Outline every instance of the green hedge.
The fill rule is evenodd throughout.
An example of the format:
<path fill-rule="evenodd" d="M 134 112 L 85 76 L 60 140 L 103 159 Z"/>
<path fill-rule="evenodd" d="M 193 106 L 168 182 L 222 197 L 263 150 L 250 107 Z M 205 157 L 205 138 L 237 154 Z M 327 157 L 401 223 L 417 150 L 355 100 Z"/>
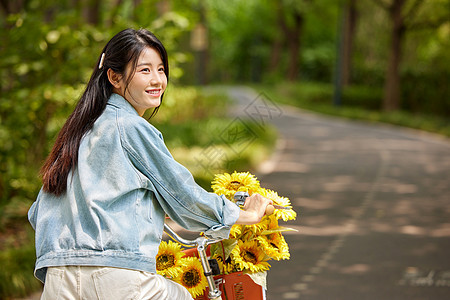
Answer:
<path fill-rule="evenodd" d="M 422 73 L 411 71 L 404 72 L 402 76 L 402 109 L 417 113 L 435 114 L 441 116 L 450 117 L 450 86 L 449 81 L 450 75 L 450 71 L 438 70 L 436 72 L 430 73 Z"/>

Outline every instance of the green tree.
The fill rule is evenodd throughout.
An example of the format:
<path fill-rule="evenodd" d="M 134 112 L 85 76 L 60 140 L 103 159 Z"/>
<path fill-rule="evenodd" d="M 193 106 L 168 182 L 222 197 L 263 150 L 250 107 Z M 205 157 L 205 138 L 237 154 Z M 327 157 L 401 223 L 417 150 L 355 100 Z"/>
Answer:
<path fill-rule="evenodd" d="M 171 55 L 171 79 L 176 81 L 182 74 L 178 63 L 182 54 L 178 52 L 178 38 L 190 25 L 189 20 L 182 15 L 171 11 L 161 14 L 158 7 L 159 2 L 150 0 L 134 1 L 129 0 L 115 1 L 85 0 L 81 1 L 61 1 L 57 0 L 41 1 L 1 1 L 0 30 L 1 43 L 0 50 L 0 213 L 3 206 L 12 201 L 28 201 L 35 198 L 40 182 L 37 173 L 51 146 L 54 138 L 79 97 L 100 54 L 100 50 L 111 36 L 126 27 L 145 27 L 154 29 L 162 39 Z"/>
<path fill-rule="evenodd" d="M 449 8 L 450 2 L 445 0 L 434 1 L 414 0 L 392 0 L 388 1 L 378 0 L 372 0 L 387 12 L 391 26 L 388 65 L 386 69 L 384 90 L 383 107 L 384 110 L 396 110 L 400 108 L 401 94 L 401 86 L 400 67 L 402 59 L 402 48 L 406 32 L 411 30 L 424 29 L 425 27 L 436 28 L 449 21 Z"/>

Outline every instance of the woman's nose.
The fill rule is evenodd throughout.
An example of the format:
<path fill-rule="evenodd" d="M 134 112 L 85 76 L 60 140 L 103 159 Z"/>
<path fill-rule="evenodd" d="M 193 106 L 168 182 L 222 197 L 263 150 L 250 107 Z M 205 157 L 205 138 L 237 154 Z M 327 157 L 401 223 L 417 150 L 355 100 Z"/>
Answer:
<path fill-rule="evenodd" d="M 161 85 L 162 83 L 162 75 L 156 72 L 154 73 L 153 73 L 150 80 L 150 84 L 153 86 Z"/>

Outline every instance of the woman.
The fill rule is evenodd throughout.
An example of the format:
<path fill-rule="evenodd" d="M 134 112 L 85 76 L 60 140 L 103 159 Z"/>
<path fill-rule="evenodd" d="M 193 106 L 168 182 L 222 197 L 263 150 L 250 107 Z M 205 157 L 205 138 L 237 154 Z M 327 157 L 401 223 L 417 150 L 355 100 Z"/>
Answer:
<path fill-rule="evenodd" d="M 162 236 L 165 214 L 184 228 L 193 231 L 202 231 L 211 236 L 227 238 L 232 224 L 257 224 L 263 216 L 266 207 L 271 201 L 256 194 L 248 199 L 243 211 L 225 198 L 207 192 L 196 184 L 188 170 L 175 161 L 165 146 L 160 132 L 142 117 L 146 110 L 153 109 L 152 117 L 157 111 L 163 98 L 169 75 L 167 52 L 161 42 L 148 30 L 125 29 L 114 36 L 104 48 L 83 95 L 61 130 L 52 150 L 42 168 L 43 187 L 28 214 L 30 222 L 36 232 L 36 255 L 35 277 L 45 283 L 42 299 L 76 298 L 89 299 L 192 299 L 185 288 L 156 274 L 155 259 Z"/>

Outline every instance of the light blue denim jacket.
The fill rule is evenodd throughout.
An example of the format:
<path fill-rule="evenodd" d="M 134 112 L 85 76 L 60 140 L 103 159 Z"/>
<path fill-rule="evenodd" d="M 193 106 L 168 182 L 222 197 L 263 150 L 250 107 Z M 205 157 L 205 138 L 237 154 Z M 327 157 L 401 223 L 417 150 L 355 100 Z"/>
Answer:
<path fill-rule="evenodd" d="M 210 236 L 227 238 L 231 227 L 236 221 L 239 215 L 239 208 L 224 197 L 207 192 L 196 184 L 188 170 L 174 160 L 164 144 L 161 133 L 143 118 L 139 116 L 132 106 L 121 96 L 113 94 L 109 100 L 105 110 L 82 140 L 79 150 L 78 165 L 69 175 L 66 193 L 59 197 L 41 191 L 28 213 L 29 220 L 36 233 L 36 255 L 35 276 L 44 283 L 48 266 L 75 265 L 106 266 L 156 272 L 155 259 L 162 236 L 165 214 L 184 228 L 193 231 L 203 231 Z"/>

